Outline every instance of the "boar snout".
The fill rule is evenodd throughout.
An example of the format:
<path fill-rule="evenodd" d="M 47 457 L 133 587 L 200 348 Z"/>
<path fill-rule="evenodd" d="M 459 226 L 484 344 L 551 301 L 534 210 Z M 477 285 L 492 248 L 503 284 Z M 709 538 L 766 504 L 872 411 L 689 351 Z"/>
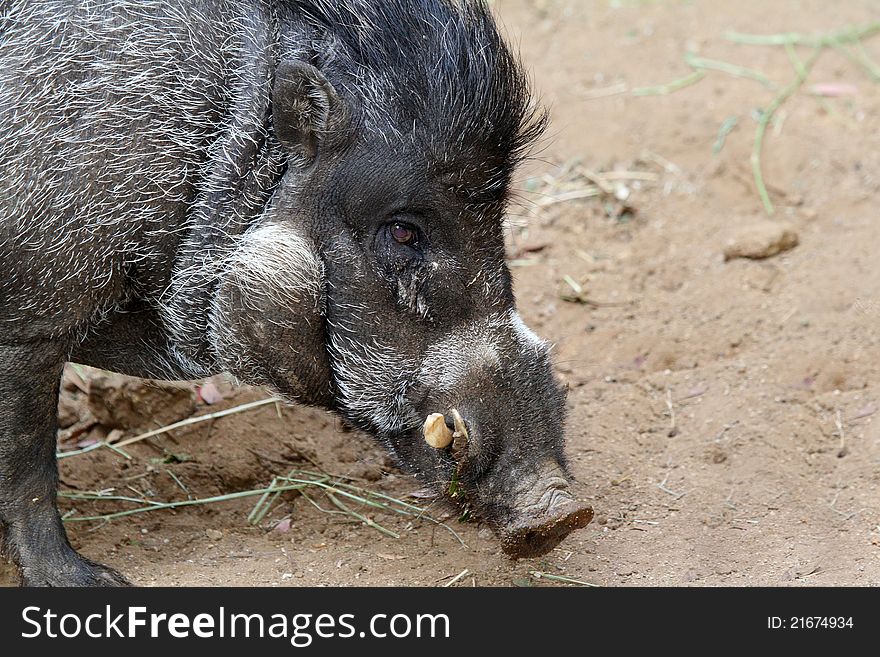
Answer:
<path fill-rule="evenodd" d="M 478 492 L 471 500 L 478 507 L 507 508 L 503 519 L 490 513 L 489 518 L 501 538 L 503 551 L 512 558 L 529 558 L 542 556 L 554 548 L 573 531 L 587 526 L 593 518 L 593 511 L 590 506 L 575 499 L 571 491 L 571 485 L 562 468 L 552 461 L 545 461 L 528 476 L 521 476 L 509 494 L 508 504 L 497 501 L 497 493 L 486 500 L 481 500 Z M 452 455 L 457 463 L 457 473 L 461 473 L 468 455 L 468 429 L 460 413 L 454 407 L 445 415 L 436 412 L 428 417 L 422 430 L 427 443 L 438 450 L 452 447 Z M 475 490 L 482 488 L 478 483 Z"/>
<path fill-rule="evenodd" d="M 496 531 L 501 538 L 503 551 L 513 558 L 528 558 L 542 556 L 554 548 L 573 531 L 587 526 L 593 518 L 593 509 L 588 505 L 575 499 L 570 480 L 558 463 L 548 460 L 540 464 L 530 476 L 520 476 L 518 484 L 511 492 L 511 511 L 507 518 L 496 526 Z"/>
<path fill-rule="evenodd" d="M 526 513 L 499 530 L 502 541 L 502 548 L 506 554 L 514 558 L 526 558 L 542 556 L 554 548 L 573 531 L 587 526 L 593 518 L 593 509 L 584 503 L 576 501 L 566 489 L 552 488 L 544 495 L 551 500 L 543 512 Z"/>

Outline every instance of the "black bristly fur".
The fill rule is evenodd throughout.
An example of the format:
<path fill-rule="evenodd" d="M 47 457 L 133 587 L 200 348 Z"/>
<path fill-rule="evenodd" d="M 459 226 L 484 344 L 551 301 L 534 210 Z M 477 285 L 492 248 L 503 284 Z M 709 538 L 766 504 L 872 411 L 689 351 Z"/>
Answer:
<path fill-rule="evenodd" d="M 490 10 L 482 0 L 396 0 L 385 2 L 370 0 L 293 0 L 292 4 L 315 29 L 311 46 L 314 63 L 355 106 L 365 129 L 391 137 L 402 134 L 425 154 L 432 171 L 469 203 L 478 205 L 504 203 L 513 170 L 545 128 L 547 114 L 534 105 L 523 68 L 501 38 Z"/>
<path fill-rule="evenodd" d="M 0 12 L 0 426 L 0 534 L 26 585 L 114 585 L 126 583 L 120 575 L 79 555 L 69 544 L 56 506 L 55 419 L 60 372 L 68 359 L 136 376 L 173 379 L 199 378 L 226 370 L 246 383 L 267 386 L 288 400 L 330 409 L 381 440 L 401 466 L 444 494 L 454 476 L 461 485 L 457 499 L 493 523 L 517 554 L 517 537 L 542 536 L 518 554 L 544 553 L 587 518 L 570 512 L 563 436 L 565 395 L 553 375 L 548 346 L 527 329 L 516 312 L 502 226 L 512 172 L 545 125 L 545 114 L 533 106 L 525 75 L 482 0 L 96 0 L 90 2 L 7 0 Z M 471 442 L 462 457 L 428 447 L 419 430 L 426 415 L 458 407 L 470 428 Z M 413 237 L 402 245 L 388 230 L 402 223 Z"/>

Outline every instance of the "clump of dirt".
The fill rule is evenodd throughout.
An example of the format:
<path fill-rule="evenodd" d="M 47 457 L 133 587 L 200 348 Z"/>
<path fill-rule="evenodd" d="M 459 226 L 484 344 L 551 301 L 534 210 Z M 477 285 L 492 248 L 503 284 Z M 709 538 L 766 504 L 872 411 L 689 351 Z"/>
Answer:
<path fill-rule="evenodd" d="M 796 247 L 799 242 L 797 232 L 785 222 L 766 220 L 751 223 L 739 228 L 734 236 L 729 239 L 724 249 L 724 256 L 726 260 L 737 258 L 760 259 L 766 259 Z"/>

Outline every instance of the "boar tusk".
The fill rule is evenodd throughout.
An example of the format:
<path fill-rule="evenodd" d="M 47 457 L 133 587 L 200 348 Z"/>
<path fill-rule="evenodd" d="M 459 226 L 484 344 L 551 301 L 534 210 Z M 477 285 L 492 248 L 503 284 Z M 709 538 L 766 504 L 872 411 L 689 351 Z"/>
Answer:
<path fill-rule="evenodd" d="M 441 449 L 445 448 L 451 444 L 453 440 L 453 433 L 446 425 L 444 416 L 439 413 L 433 413 L 428 416 L 423 426 L 423 433 L 426 441 L 432 448 Z"/>
<path fill-rule="evenodd" d="M 450 410 L 453 420 L 455 432 L 459 434 L 466 439 L 469 439 L 467 428 L 458 410 L 454 408 Z"/>
<path fill-rule="evenodd" d="M 468 447 L 469 437 L 467 427 L 461 415 L 458 410 L 453 408 L 449 410 L 452 416 L 455 431 L 452 435 L 454 440 L 453 447 L 453 454 L 455 458 L 459 459 L 465 455 Z"/>

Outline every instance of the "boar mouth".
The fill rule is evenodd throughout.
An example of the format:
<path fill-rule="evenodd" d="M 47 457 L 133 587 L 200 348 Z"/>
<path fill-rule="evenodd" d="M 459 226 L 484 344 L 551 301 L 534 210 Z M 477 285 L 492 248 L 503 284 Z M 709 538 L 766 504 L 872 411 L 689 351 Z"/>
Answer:
<path fill-rule="evenodd" d="M 560 465 L 547 461 L 538 468 L 529 483 L 513 492 L 507 520 L 493 523 L 495 532 L 500 536 L 503 552 L 514 559 L 539 557 L 548 553 L 573 531 L 586 527 L 593 519 L 593 509 L 588 505 L 575 499 L 570 491 L 570 484 Z M 454 429 L 448 427 L 444 415 L 437 413 L 429 415 L 423 426 L 423 433 L 427 443 L 437 449 L 451 448 L 452 456 L 456 463 L 456 478 L 460 474 L 468 454 L 469 438 L 467 426 L 459 412 L 452 408 L 449 412 Z M 456 489 L 455 496 L 458 502 L 469 502 L 467 494 L 461 499 L 461 491 Z M 478 498 L 475 503 L 480 506 Z"/>

